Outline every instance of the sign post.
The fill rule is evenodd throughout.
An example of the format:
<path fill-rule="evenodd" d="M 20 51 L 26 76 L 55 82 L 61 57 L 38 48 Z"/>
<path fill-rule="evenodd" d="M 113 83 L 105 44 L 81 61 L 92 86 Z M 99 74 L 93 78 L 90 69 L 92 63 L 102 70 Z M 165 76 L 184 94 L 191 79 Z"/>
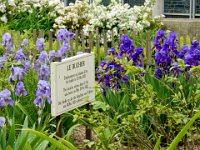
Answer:
<path fill-rule="evenodd" d="M 51 108 L 51 115 L 56 117 L 58 127 L 57 132 L 57 136 L 61 136 L 61 123 L 59 126 L 60 117 L 60 115 L 64 113 L 86 104 L 87 104 L 88 111 L 90 106 L 88 103 L 92 102 L 95 98 L 95 92 L 94 88 L 95 82 L 95 72 L 94 53 L 84 53 L 78 55 L 61 60 L 56 60 L 56 62 L 52 62 L 51 65 L 51 97 L 52 101 Z M 86 126 L 86 138 L 90 140 L 91 140 L 91 130 L 89 130 Z M 88 49 L 87 52 L 90 52 L 90 49 Z"/>
<path fill-rule="evenodd" d="M 56 116 L 56 128 L 57 126 L 56 130 L 56 134 L 58 137 L 62 137 L 62 126 L 59 122 L 61 118 L 61 115 L 57 115 L 59 116 Z M 61 57 L 55 57 L 54 63 L 55 62 L 61 62 Z"/>
<path fill-rule="evenodd" d="M 90 140 L 91 142 L 92 138 L 92 134 L 91 129 L 89 129 L 86 125 L 86 139 Z M 86 104 L 86 108 L 88 111 L 92 111 L 91 110 L 90 104 Z M 90 48 L 86 48 L 85 51 L 87 53 L 91 53 L 91 49 Z M 85 148 L 89 150 L 89 148 L 87 147 Z"/>

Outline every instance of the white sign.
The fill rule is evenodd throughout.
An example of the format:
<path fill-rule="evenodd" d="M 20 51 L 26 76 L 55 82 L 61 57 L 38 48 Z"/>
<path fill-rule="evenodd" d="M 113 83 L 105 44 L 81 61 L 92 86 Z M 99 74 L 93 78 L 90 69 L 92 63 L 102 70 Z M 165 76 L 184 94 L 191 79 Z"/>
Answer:
<path fill-rule="evenodd" d="M 57 116 L 61 114 L 81 106 L 86 104 L 94 100 L 95 98 L 95 92 L 94 88 L 95 82 L 95 70 L 94 53 L 84 53 L 79 55 L 67 58 L 62 60 L 62 62 L 52 62 L 51 65 L 51 97 L 52 101 L 51 108 L 51 112 L 52 116 Z"/>

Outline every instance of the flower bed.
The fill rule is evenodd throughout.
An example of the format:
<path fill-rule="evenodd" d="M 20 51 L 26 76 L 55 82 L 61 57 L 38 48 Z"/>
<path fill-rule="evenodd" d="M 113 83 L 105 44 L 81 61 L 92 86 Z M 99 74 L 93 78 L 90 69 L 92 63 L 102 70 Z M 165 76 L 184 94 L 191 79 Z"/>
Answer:
<path fill-rule="evenodd" d="M 87 144 L 93 146 L 97 149 L 115 149 L 125 146 L 131 147 L 135 145 L 144 149 L 152 149 L 158 140 L 164 148 L 168 146 L 190 119 L 197 113 L 196 117 L 190 120 L 194 122 L 192 127 L 188 129 L 186 135 L 180 143 L 185 145 L 195 143 L 199 138 L 199 118 L 198 120 L 200 102 L 199 99 L 199 93 L 200 89 L 199 78 L 200 49 L 199 42 L 195 40 L 191 41 L 191 45 L 184 45 L 180 50 L 176 33 L 172 32 L 168 33 L 163 30 L 159 30 L 153 44 L 152 55 L 153 60 L 152 64 L 144 64 L 144 51 L 142 47 L 136 47 L 128 35 L 122 35 L 119 44 L 119 49 L 111 48 L 107 57 L 107 60 L 103 61 L 97 69 L 97 76 L 99 84 L 96 96 L 96 100 L 93 104 L 93 111 L 89 112 L 81 108 L 72 113 L 65 114 L 62 119 L 64 126 L 63 131 L 66 135 L 70 127 L 76 126 L 77 121 L 90 127 L 97 134 L 98 140 Z M 7 139 L 6 128 L 5 123 L 8 128 L 14 134 L 16 123 L 22 125 L 25 119 L 24 128 L 32 127 L 36 130 L 51 135 L 56 132 L 55 124 L 55 119 L 50 117 L 50 110 L 51 98 L 49 78 L 50 73 L 49 68 L 50 62 L 57 57 L 66 58 L 71 50 L 69 39 L 73 38 L 74 34 L 64 29 L 60 29 L 57 34 L 61 47 L 56 51 L 46 52 L 45 38 L 38 38 L 37 43 L 34 48 L 38 51 L 33 56 L 28 46 L 28 39 L 23 40 L 21 46 L 16 50 L 14 44 L 13 37 L 8 33 L 3 34 L 2 43 L 5 51 L 0 58 L 0 86 L 0 112 L 1 110 L 0 125 L 2 128 L 1 136 Z M 88 28 L 94 29 L 98 27 L 101 31 L 117 28 L 130 29 L 130 26 L 125 25 L 132 13 L 126 17 L 122 17 L 124 13 L 135 11 L 126 5 L 113 4 L 106 8 L 99 5 L 89 6 L 85 3 L 80 2 L 67 8 L 71 11 L 74 11 L 80 7 L 85 11 L 89 8 L 93 9 L 93 15 L 97 17 L 100 11 L 104 10 L 112 13 L 106 18 L 100 18 L 98 23 L 91 19 L 93 23 L 88 24 Z M 14 142 L 20 134 L 16 132 L 16 136 L 12 136 L 12 140 L 7 140 L 11 147 L 20 142 Z M 146 3 L 142 10 L 145 11 L 151 3 Z M 46 137 L 33 130 L 26 130 L 41 136 Z M 121 25 L 115 20 L 108 22 L 113 18 L 119 18 Z M 118 7 L 121 11 L 117 14 L 113 13 Z M 24 148 L 30 147 L 30 145 L 24 145 Z M 32 7 L 39 8 L 38 4 Z M 106 24 L 100 25 L 104 20 Z M 45 148 L 50 147 L 46 143 Z M 136 26 L 140 23 L 136 21 Z M 30 138 L 28 143 L 32 142 Z"/>

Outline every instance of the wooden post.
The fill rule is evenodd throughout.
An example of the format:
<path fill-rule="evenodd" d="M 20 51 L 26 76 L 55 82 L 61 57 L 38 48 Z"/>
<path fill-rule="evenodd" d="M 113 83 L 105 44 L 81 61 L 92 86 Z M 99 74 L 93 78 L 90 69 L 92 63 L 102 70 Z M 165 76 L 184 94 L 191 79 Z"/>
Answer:
<path fill-rule="evenodd" d="M 40 30 L 39 32 L 39 36 L 40 38 L 44 38 L 44 30 Z"/>
<path fill-rule="evenodd" d="M 75 56 L 77 54 L 78 50 L 78 33 L 79 35 L 78 30 L 76 30 L 75 35 Z"/>
<path fill-rule="evenodd" d="M 132 33 L 133 45 L 137 44 L 136 43 L 135 41 L 136 37 L 136 32 L 134 30 Z"/>
<path fill-rule="evenodd" d="M 93 45 L 92 44 L 92 33 L 93 32 L 89 31 L 89 47 L 91 51 Z M 90 53 L 90 52 L 89 51 L 89 53 Z"/>
<path fill-rule="evenodd" d="M 92 134 L 91 129 L 86 126 L 86 139 L 91 141 L 92 139 Z M 89 111 L 91 111 L 91 107 L 90 104 L 86 104 L 86 109 Z M 89 48 L 85 48 L 85 52 L 87 53 L 91 53 L 91 49 Z M 86 147 L 87 150 L 90 150 L 90 148 Z"/>
<path fill-rule="evenodd" d="M 18 47 L 17 46 L 18 50 L 21 46 L 21 40 L 20 31 L 17 31 L 17 35 Z"/>
<path fill-rule="evenodd" d="M 74 52 L 73 49 L 74 51 L 73 46 L 73 39 L 70 39 L 70 37 L 68 37 L 69 43 L 70 41 L 69 46 L 70 56 L 74 56 Z M 72 33 L 72 29 L 68 30 Z"/>
<path fill-rule="evenodd" d="M 85 42 L 84 39 L 85 41 L 84 37 L 85 39 L 84 32 L 82 29 L 81 35 L 82 47 L 83 52 L 85 52 Z"/>
<path fill-rule="evenodd" d="M 48 34 L 49 34 L 49 38 L 48 36 L 49 40 L 49 49 L 50 51 L 53 50 L 53 39 L 52 32 L 50 30 Z"/>
<path fill-rule="evenodd" d="M 185 32 L 183 35 L 183 45 L 187 44 L 187 34 Z"/>
<path fill-rule="evenodd" d="M 107 43 L 107 36 L 105 31 L 103 35 L 104 47 L 104 60 L 106 57 L 108 52 Z"/>
<path fill-rule="evenodd" d="M 147 61 L 147 65 L 151 64 L 151 51 L 150 38 L 150 32 L 147 32 L 146 35 L 146 55 Z"/>
<path fill-rule="evenodd" d="M 114 46 L 114 31 L 112 29 L 111 33 L 111 37 L 112 41 L 111 44 L 114 49 L 115 44 Z"/>
<path fill-rule="evenodd" d="M 98 61 L 98 65 L 100 65 L 101 61 L 101 56 L 100 49 L 99 36 L 99 31 L 97 27 L 96 32 L 96 45 L 97 51 Z"/>
<path fill-rule="evenodd" d="M 56 136 L 61 137 L 62 137 L 62 124 L 60 123 L 61 115 L 57 115 L 59 116 L 56 116 Z M 55 57 L 55 61 L 53 62 L 61 62 L 62 58 L 61 60 L 61 57 Z"/>
<path fill-rule="evenodd" d="M 30 59 L 30 52 L 31 54 L 30 49 L 30 38 L 28 33 L 27 36 L 28 37 L 26 37 L 28 41 L 27 50 L 27 55 L 29 61 Z"/>

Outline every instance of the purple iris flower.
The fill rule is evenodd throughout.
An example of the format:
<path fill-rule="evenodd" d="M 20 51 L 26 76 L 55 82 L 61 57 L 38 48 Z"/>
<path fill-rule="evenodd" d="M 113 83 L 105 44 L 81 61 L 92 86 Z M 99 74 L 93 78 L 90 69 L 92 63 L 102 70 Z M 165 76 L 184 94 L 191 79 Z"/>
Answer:
<path fill-rule="evenodd" d="M 159 79 L 163 78 L 162 77 L 162 73 L 163 74 L 161 69 L 159 68 L 157 68 L 155 72 L 156 73 L 156 77 Z"/>
<path fill-rule="evenodd" d="M 110 48 L 109 53 L 109 54 L 116 55 L 117 55 L 116 49 L 114 48 Z"/>
<path fill-rule="evenodd" d="M 1 91 L 0 94 L 0 108 L 1 106 L 5 106 L 9 105 L 14 106 L 14 102 L 11 98 L 10 95 L 11 97 L 11 92 L 10 91 L 6 89 L 6 90 Z"/>
<path fill-rule="evenodd" d="M 38 72 L 39 74 L 38 79 L 41 80 L 46 80 L 47 81 L 49 77 L 50 73 L 50 69 L 48 65 L 47 64 L 43 64 L 40 68 Z"/>
<path fill-rule="evenodd" d="M 101 84 L 102 88 L 107 87 L 114 89 L 118 89 L 121 88 L 120 83 L 121 82 L 127 83 L 128 79 L 128 75 L 125 74 L 125 70 L 122 65 L 116 62 L 111 62 L 103 61 L 99 67 L 96 71 L 97 71 L 97 77 L 99 80 L 99 84 Z"/>
<path fill-rule="evenodd" d="M 22 81 L 25 73 L 23 69 L 19 67 L 13 67 L 12 65 L 12 72 L 9 78 L 9 81 L 15 81 L 19 80 Z"/>
<path fill-rule="evenodd" d="M 160 38 L 165 36 L 166 31 L 164 30 L 158 30 L 158 32 L 157 33 Z"/>
<path fill-rule="evenodd" d="M 115 56 L 110 58 L 112 60 L 107 61 L 105 60 L 101 62 L 100 66 L 96 69 L 98 81 L 99 84 L 101 85 L 104 95 L 106 95 L 106 91 L 105 88 L 107 87 L 112 89 L 117 90 L 121 88 L 121 83 L 127 83 L 129 79 L 129 77 L 126 73 L 126 71 L 122 64 L 115 59 L 117 59 L 119 60 L 125 57 L 128 61 L 132 61 L 133 65 L 141 67 L 144 67 L 142 63 L 142 57 L 144 57 L 143 50 L 143 48 L 135 48 L 132 41 L 129 37 L 128 35 L 122 35 L 120 39 L 119 50 L 119 55 L 114 47 L 109 50 L 109 55 Z"/>
<path fill-rule="evenodd" d="M 188 45 L 184 45 L 182 48 L 182 52 L 185 53 L 189 51 Z"/>
<path fill-rule="evenodd" d="M 17 83 L 16 88 L 15 94 L 18 96 L 22 96 L 20 95 L 26 96 L 27 95 L 27 91 L 25 90 L 24 83 L 21 81 Z"/>
<path fill-rule="evenodd" d="M 140 47 L 138 48 L 136 48 L 136 53 L 140 54 L 143 53 L 144 49 Z"/>
<path fill-rule="evenodd" d="M 124 56 L 128 59 L 128 61 L 132 60 L 133 64 L 133 65 L 138 66 L 143 66 L 142 63 L 141 57 L 142 59 L 144 56 L 143 52 L 143 48 L 135 48 L 135 46 L 134 46 L 132 41 L 129 37 L 128 35 L 122 35 L 120 39 L 119 50 L 120 48 L 120 54 L 118 55 L 117 53 L 115 54 L 117 59 L 122 59 L 123 55 Z"/>
<path fill-rule="evenodd" d="M 5 117 L 0 117 L 0 127 L 3 127 L 5 125 L 6 121 Z"/>
<path fill-rule="evenodd" d="M 8 46 L 6 45 L 10 44 L 11 40 L 12 42 L 12 38 L 11 34 L 7 33 L 5 33 L 2 38 L 2 46 Z"/>
<path fill-rule="evenodd" d="M 196 40 L 192 40 L 191 43 L 192 46 L 197 47 L 199 44 L 200 43 Z"/>
<path fill-rule="evenodd" d="M 100 66 L 103 67 L 108 63 L 105 59 L 104 61 L 101 62 Z"/>
<path fill-rule="evenodd" d="M 36 47 L 39 51 L 43 51 L 46 47 L 46 46 L 44 38 L 40 38 L 37 40 L 37 44 Z"/>
<path fill-rule="evenodd" d="M 38 58 L 39 62 L 47 63 L 49 61 L 48 54 L 46 51 L 42 51 L 39 56 Z"/>
<path fill-rule="evenodd" d="M 14 41 L 11 35 L 12 34 L 6 33 L 5 33 L 2 38 L 2 46 L 4 46 L 6 50 L 7 53 L 10 53 L 12 48 L 14 47 Z"/>
<path fill-rule="evenodd" d="M 47 81 L 43 80 L 39 80 L 38 87 L 37 86 L 36 96 L 37 96 L 35 100 L 34 99 L 34 104 L 39 107 L 43 106 L 45 98 L 50 105 L 52 103 L 51 98 L 51 92 L 50 83 Z"/>
<path fill-rule="evenodd" d="M 170 32 L 168 36 L 169 37 L 165 37 L 165 31 L 159 29 L 158 34 L 154 41 L 155 55 L 155 60 L 156 64 L 158 67 L 155 72 L 156 75 L 158 79 L 160 79 L 162 78 L 162 74 L 167 74 L 171 73 L 175 76 L 177 76 L 181 73 L 179 66 L 175 67 L 174 65 L 177 61 L 176 57 L 180 58 L 184 58 L 188 50 L 188 47 L 186 46 L 183 47 L 181 51 L 178 50 L 178 46 L 179 42 L 177 39 L 177 34 L 174 32 Z M 176 68 L 176 70 L 171 70 L 172 67 Z"/>
<path fill-rule="evenodd" d="M 31 65 L 31 62 L 29 61 L 25 61 L 23 65 L 24 71 L 25 72 L 27 72 Z"/>
<path fill-rule="evenodd" d="M 7 58 L 4 54 L 1 58 L 0 56 L 0 69 L 4 66 L 4 62 L 8 61 L 7 60 Z"/>
<path fill-rule="evenodd" d="M 200 65 L 200 49 L 199 42 L 195 40 L 191 41 L 191 46 L 189 50 L 188 49 L 184 59 L 185 63 L 185 64 L 190 65 L 189 69 L 191 66 L 196 66 Z"/>
<path fill-rule="evenodd" d="M 49 56 L 49 60 L 51 61 L 55 58 L 57 54 L 55 50 L 51 50 L 53 51 L 50 51 Z"/>
<path fill-rule="evenodd" d="M 58 50 L 58 57 L 60 57 L 65 58 L 68 51 L 68 48 L 62 47 Z"/>
<path fill-rule="evenodd" d="M 22 45 L 23 45 L 27 46 L 29 42 L 28 39 L 24 39 L 22 43 Z"/>
<path fill-rule="evenodd" d="M 68 48 L 70 45 L 69 41 L 65 40 L 64 42 L 63 40 L 62 47 L 64 48 L 68 49 Z"/>
<path fill-rule="evenodd" d="M 183 73 L 183 72 L 178 65 L 179 64 L 174 64 L 172 70 L 171 68 L 171 72 L 172 72 L 174 76 L 178 76 L 179 74 Z"/>
<path fill-rule="evenodd" d="M 131 44 L 132 42 L 128 35 L 123 35 L 120 37 L 120 41 L 123 43 L 127 43 Z"/>
<path fill-rule="evenodd" d="M 60 29 L 59 31 L 58 29 L 57 36 L 58 40 L 60 41 L 60 40 L 64 41 L 70 39 L 68 38 L 73 38 L 74 36 L 74 34 L 70 32 L 66 29 Z"/>
<path fill-rule="evenodd" d="M 23 52 L 23 48 L 21 48 L 16 52 L 15 57 L 14 59 L 19 61 L 23 61 L 27 58 L 26 57 Z"/>

